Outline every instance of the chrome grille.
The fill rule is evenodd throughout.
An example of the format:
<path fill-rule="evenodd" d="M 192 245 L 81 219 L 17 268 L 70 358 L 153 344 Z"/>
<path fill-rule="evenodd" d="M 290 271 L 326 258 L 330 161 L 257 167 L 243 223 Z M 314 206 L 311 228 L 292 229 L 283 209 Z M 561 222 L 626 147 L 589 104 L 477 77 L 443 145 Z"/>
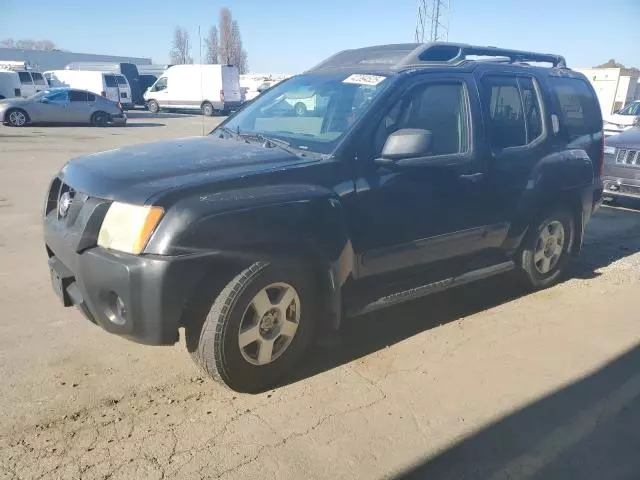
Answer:
<path fill-rule="evenodd" d="M 618 149 L 616 155 L 616 164 L 625 165 L 640 166 L 640 151 L 636 150 L 626 149 Z"/>

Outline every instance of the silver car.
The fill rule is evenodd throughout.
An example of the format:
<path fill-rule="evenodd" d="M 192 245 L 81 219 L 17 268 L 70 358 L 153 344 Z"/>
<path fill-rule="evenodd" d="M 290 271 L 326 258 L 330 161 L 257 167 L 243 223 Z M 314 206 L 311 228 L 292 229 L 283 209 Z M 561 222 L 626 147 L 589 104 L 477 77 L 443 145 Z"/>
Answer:
<path fill-rule="evenodd" d="M 126 124 L 126 116 L 118 104 L 103 97 L 87 91 L 68 88 L 52 88 L 38 93 L 26 99 L 19 98 L 0 100 L 0 118 L 3 124 L 16 127 L 24 126 L 28 124 L 43 123 L 76 123 L 91 124 L 97 126 L 106 126 L 111 124 L 122 125 Z"/>

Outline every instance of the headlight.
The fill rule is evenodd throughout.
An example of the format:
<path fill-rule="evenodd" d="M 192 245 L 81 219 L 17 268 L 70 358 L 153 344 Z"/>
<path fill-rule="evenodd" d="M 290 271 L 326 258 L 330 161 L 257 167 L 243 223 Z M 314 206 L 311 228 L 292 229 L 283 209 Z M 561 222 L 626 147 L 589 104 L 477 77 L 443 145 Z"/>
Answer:
<path fill-rule="evenodd" d="M 98 245 L 106 248 L 134 254 L 141 253 L 160 220 L 164 212 L 161 207 L 153 206 L 140 206 L 114 202 L 110 206 L 104 219 L 98 235 Z"/>
<path fill-rule="evenodd" d="M 604 146 L 604 153 L 606 154 L 615 155 L 615 151 L 616 151 L 615 147 L 609 146 Z"/>

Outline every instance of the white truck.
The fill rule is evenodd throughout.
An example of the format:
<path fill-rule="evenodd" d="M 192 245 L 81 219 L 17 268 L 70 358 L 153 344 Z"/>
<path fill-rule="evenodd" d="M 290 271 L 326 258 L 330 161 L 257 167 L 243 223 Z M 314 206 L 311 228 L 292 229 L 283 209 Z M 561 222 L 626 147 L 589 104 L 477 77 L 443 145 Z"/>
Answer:
<path fill-rule="evenodd" d="M 208 64 L 189 64 L 185 65 L 175 65 L 168 68 L 156 82 L 145 92 L 144 97 L 147 107 L 153 114 L 162 109 L 201 110 L 204 115 L 212 116 L 218 113 L 224 113 L 239 107 L 242 103 L 242 97 L 240 87 L 238 69 L 233 66 Z"/>
<path fill-rule="evenodd" d="M 54 70 L 44 72 L 45 77 L 51 87 L 67 87 L 85 90 L 97 94 L 117 103 L 120 103 L 120 90 L 118 85 L 117 74 L 90 70 Z"/>
<path fill-rule="evenodd" d="M 0 61 L 0 71 L 7 72 L 5 71 L 14 72 L 18 75 L 20 86 L 21 96 L 25 98 L 29 97 L 40 91 L 46 90 L 48 87 L 47 83 L 41 73 L 34 70 L 27 62 L 13 61 Z"/>
<path fill-rule="evenodd" d="M 18 73 L 13 71 L 0 69 L 0 99 L 8 99 L 22 96 L 21 91 L 21 84 Z"/>

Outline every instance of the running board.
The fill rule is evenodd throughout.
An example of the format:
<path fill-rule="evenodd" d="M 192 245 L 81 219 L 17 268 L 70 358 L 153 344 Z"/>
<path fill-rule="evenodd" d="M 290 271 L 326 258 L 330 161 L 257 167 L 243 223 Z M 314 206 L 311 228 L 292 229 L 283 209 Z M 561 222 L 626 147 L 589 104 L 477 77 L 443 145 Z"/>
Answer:
<path fill-rule="evenodd" d="M 380 298 L 355 311 L 347 312 L 347 316 L 356 316 L 361 315 L 404 302 L 416 299 L 454 287 L 469 283 L 513 270 L 516 267 L 513 261 L 506 262 L 479 269 L 470 271 L 459 276 L 445 279 L 403 291 L 394 293 Z"/>

